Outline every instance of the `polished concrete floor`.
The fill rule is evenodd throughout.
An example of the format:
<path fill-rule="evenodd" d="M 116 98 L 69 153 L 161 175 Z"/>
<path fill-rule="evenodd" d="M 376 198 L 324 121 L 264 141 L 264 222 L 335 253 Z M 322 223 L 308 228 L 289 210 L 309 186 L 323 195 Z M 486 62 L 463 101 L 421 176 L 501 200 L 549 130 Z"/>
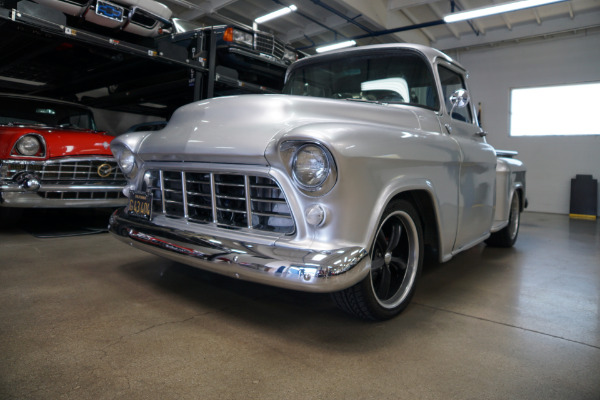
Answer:
<path fill-rule="evenodd" d="M 512 249 L 495 249 L 480 245 L 441 265 L 427 265 L 412 305 L 396 319 L 381 323 L 359 322 L 337 310 L 327 295 L 313 295 L 265 287 L 211 275 L 130 248 L 105 233 L 95 233 L 93 227 L 105 227 L 105 213 L 75 213 L 69 224 L 62 222 L 69 214 L 37 212 L 33 217 L 0 227 L 0 399 L 478 399 L 600 399 L 600 222 L 573 220 L 561 215 L 525 213 L 517 246 Z"/>

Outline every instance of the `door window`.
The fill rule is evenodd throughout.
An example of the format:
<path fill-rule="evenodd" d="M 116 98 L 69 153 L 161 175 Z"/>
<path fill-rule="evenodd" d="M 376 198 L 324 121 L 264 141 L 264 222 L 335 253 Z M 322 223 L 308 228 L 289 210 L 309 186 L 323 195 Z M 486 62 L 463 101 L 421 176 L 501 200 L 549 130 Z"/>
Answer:
<path fill-rule="evenodd" d="M 455 91 L 459 89 L 467 89 L 462 75 L 440 65 L 438 68 L 440 80 L 441 81 L 442 93 L 448 114 L 452 109 L 452 105 L 450 98 Z M 473 122 L 470 104 L 466 107 L 462 108 L 455 107 L 451 116 L 453 119 L 469 123 Z"/>

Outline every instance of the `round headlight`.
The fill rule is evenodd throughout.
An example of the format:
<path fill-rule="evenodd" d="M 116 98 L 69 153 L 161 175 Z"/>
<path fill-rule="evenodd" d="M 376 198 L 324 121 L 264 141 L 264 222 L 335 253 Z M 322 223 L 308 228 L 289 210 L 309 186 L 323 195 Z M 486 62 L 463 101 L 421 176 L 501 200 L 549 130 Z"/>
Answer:
<path fill-rule="evenodd" d="M 118 158 L 118 163 L 120 167 L 124 174 L 130 174 L 133 170 L 135 166 L 135 158 L 132 152 L 128 149 L 124 149 L 123 151 Z"/>
<path fill-rule="evenodd" d="M 325 151 L 322 147 L 314 144 L 305 144 L 298 149 L 295 155 L 292 166 L 293 176 L 299 184 L 308 189 L 316 189 L 325 182 L 330 172 L 329 160 Z"/>
<path fill-rule="evenodd" d="M 41 145 L 39 139 L 35 136 L 29 135 L 20 138 L 17 142 L 15 147 L 18 153 L 25 156 L 32 156 L 36 155 L 40 151 Z"/>

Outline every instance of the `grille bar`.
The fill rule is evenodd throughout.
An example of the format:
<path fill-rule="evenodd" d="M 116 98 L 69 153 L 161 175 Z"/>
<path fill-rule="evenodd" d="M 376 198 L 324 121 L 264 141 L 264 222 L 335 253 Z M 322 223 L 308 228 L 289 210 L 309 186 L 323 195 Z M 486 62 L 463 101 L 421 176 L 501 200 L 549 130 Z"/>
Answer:
<path fill-rule="evenodd" d="M 257 32 L 255 35 L 255 49 L 263 53 L 271 55 L 279 59 L 283 57 L 285 49 L 284 43 L 278 40 L 271 34 L 263 32 Z"/>
<path fill-rule="evenodd" d="M 153 192 L 153 215 L 161 214 L 171 218 L 182 218 L 191 222 L 204 223 L 213 223 L 217 225 L 232 228 L 245 228 L 278 233 L 292 233 L 295 229 L 294 223 L 289 206 L 282 191 L 275 181 L 268 177 L 255 175 L 189 171 L 152 170 L 147 172 L 142 191 Z"/>
<path fill-rule="evenodd" d="M 109 182 L 125 185 L 126 181 L 116 162 L 112 159 L 97 159 L 45 161 L 18 161 L 8 160 L 1 162 L 7 168 L 6 175 L 6 179 L 11 179 L 20 172 L 29 172 L 38 175 L 43 184 L 66 184 L 71 183 L 79 185 L 95 185 L 100 183 L 105 184 Z"/>
<path fill-rule="evenodd" d="M 38 177 L 42 185 L 41 189 L 37 192 L 38 196 L 46 199 L 61 200 L 94 200 L 125 199 L 121 189 L 127 184 L 126 179 L 113 158 L 93 158 L 74 158 L 38 161 L 5 160 L 1 162 L 2 170 L 0 177 L 0 182 L 13 183 L 18 175 L 24 173 L 31 173 Z"/>

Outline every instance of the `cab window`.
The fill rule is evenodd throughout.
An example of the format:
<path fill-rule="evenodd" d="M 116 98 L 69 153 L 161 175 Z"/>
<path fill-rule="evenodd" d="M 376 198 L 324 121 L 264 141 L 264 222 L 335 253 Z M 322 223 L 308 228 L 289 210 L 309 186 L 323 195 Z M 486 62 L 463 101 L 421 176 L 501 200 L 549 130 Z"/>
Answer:
<path fill-rule="evenodd" d="M 438 66 L 439 75 L 442 89 L 442 93 L 448 114 L 452 109 L 450 98 L 455 91 L 459 89 L 465 89 L 466 87 L 462 75 L 453 71 L 450 69 L 443 66 Z M 455 108 L 452 112 L 452 118 L 463 122 L 472 123 L 473 120 L 471 112 L 471 106 L 467 104 L 467 107 L 461 108 Z"/>

